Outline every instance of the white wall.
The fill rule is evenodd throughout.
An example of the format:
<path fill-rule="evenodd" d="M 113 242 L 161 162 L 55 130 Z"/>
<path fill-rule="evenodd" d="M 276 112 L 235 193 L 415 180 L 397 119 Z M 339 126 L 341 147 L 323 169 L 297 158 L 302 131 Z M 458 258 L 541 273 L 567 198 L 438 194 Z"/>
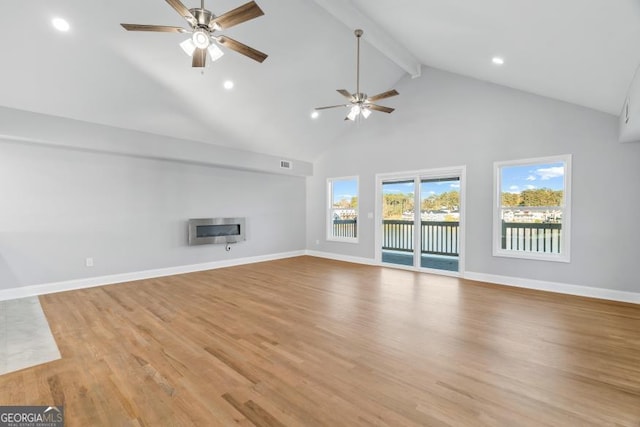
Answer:
<path fill-rule="evenodd" d="M 374 221 L 367 218 L 367 212 L 374 212 L 375 173 L 467 165 L 467 231 L 466 271 L 471 272 L 634 292 L 639 292 L 636 267 L 640 251 L 640 227 L 636 224 L 640 207 L 640 144 L 621 144 L 617 142 L 617 118 L 610 115 L 433 69 L 427 69 L 419 80 L 404 79 L 397 87 L 401 96 L 386 103 L 399 109 L 389 117 L 375 112 L 364 124 L 356 125 L 337 147 L 325 153 L 314 165 L 315 174 L 307 182 L 307 248 L 339 255 L 374 258 Z M 492 257 L 492 216 L 493 161 L 547 156 L 573 153 L 573 203 L 571 264 Z M 360 240 L 358 244 L 334 243 L 325 241 L 326 177 L 360 176 Z M 341 120 L 343 111 L 334 115 L 324 114 L 322 120 Z"/>
<path fill-rule="evenodd" d="M 0 290 L 86 278 L 302 250 L 305 245 L 305 227 L 303 221 L 291 220 L 305 217 L 305 179 L 301 177 L 245 171 L 56 147 L 4 139 L 0 141 Z M 195 217 L 220 217 L 247 216 L 247 241 L 233 246 L 231 252 L 225 252 L 224 245 L 187 246 L 186 220 Z M 95 267 L 85 268 L 85 257 L 94 257 Z M 129 138 L 119 144 L 136 144 L 135 139 Z M 84 137 L 89 141 L 92 135 L 88 132 Z"/>

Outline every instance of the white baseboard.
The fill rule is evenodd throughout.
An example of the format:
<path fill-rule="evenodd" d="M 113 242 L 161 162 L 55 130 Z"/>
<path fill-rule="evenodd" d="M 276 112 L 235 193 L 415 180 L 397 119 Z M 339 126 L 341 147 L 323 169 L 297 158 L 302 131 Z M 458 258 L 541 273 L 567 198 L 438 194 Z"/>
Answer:
<path fill-rule="evenodd" d="M 640 293 L 621 291 L 609 289 L 592 287 L 545 281 L 497 275 L 472 272 L 465 272 L 462 276 L 466 279 L 482 282 L 516 287 L 578 296 L 631 303 L 640 304 Z"/>
<path fill-rule="evenodd" d="M 470 280 L 489 283 L 564 294 L 630 303 L 640 304 L 640 293 L 629 292 L 561 283 L 513 277 L 472 272 L 468 272 L 461 273 L 460 277 Z M 306 254 L 311 256 L 361 264 L 385 267 L 373 259 L 349 256 L 331 253 L 307 250 Z M 393 266 L 392 268 L 416 271 L 413 267 Z M 440 274 L 437 271 L 432 274 Z"/>
<path fill-rule="evenodd" d="M 172 267 L 150 270 L 96 277 L 78 279 L 67 281 L 29 286 L 0 290 L 0 301 L 9 300 L 54 293 L 120 283 L 189 273 L 222 268 L 301 256 L 306 254 L 304 250 L 290 252 L 210 262 L 206 263 Z"/>
<path fill-rule="evenodd" d="M 328 259 L 367 265 L 377 266 L 379 265 L 374 259 L 361 257 L 357 257 L 325 252 L 316 251 L 308 250 L 304 252 L 306 255 L 315 257 Z"/>
<path fill-rule="evenodd" d="M 0 290 L 0 301 L 9 300 L 60 292 L 134 281 L 189 273 L 288 258 L 305 255 L 372 266 L 381 266 L 375 259 L 308 250 L 303 250 L 284 253 L 266 255 L 182 266 L 88 278 Z M 462 277 L 470 280 L 537 290 L 601 299 L 640 304 L 640 293 L 622 291 L 521 278 L 473 272 L 464 272 Z"/>

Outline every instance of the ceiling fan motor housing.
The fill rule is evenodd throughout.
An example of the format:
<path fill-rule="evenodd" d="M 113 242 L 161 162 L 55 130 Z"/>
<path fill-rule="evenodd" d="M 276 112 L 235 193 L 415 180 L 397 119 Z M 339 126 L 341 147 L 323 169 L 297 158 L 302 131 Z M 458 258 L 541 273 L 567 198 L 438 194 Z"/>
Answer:
<path fill-rule="evenodd" d="M 197 26 L 201 28 L 208 28 L 211 21 L 215 16 L 209 11 L 205 9 L 194 8 L 189 10 L 198 22 Z"/>
<path fill-rule="evenodd" d="M 368 97 L 367 94 L 360 92 L 362 93 L 357 93 L 353 95 L 355 104 L 356 103 L 361 103 L 366 101 Z"/>

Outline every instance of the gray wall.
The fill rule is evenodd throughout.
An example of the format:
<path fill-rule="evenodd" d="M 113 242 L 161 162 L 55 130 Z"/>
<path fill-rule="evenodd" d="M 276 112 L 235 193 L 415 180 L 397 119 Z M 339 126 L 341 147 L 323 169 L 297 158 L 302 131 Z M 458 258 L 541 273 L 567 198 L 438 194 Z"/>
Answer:
<path fill-rule="evenodd" d="M 302 250 L 306 246 L 304 221 L 291 220 L 305 217 L 305 178 L 236 170 L 177 162 L 59 148 L 4 139 L 0 141 L 0 191 L 2 207 L 0 211 L 0 289 L 4 289 L 83 278 Z M 188 247 L 186 237 L 186 219 L 193 217 L 221 217 L 226 216 L 247 216 L 247 241 L 233 246 L 232 252 L 225 252 L 224 245 Z M 85 257 L 94 257 L 95 267 L 85 268 Z M 117 141 L 134 145 L 137 141 L 130 139 Z"/>
<path fill-rule="evenodd" d="M 640 206 L 640 143 L 622 144 L 617 142 L 617 118 L 610 115 L 433 69 L 426 69 L 421 79 L 401 81 L 397 87 L 401 96 L 386 103 L 399 109 L 389 117 L 375 112 L 367 122 L 355 126 L 337 148 L 329 150 L 314 165 L 314 176 L 307 180 L 307 245 L 309 249 L 350 256 L 374 258 L 374 221 L 367 218 L 366 213 L 374 212 L 375 174 L 379 173 L 467 165 L 467 230 L 466 271 L 636 292 L 638 288 L 635 266 L 640 254 L 640 228 L 637 223 Z M 492 198 L 494 161 L 548 156 L 573 153 L 573 181 L 572 251 L 570 264 L 492 257 Z M 325 241 L 326 178 L 360 175 L 360 240 L 358 244 L 334 243 Z M 342 120 L 341 114 L 325 114 L 322 120 Z"/>
<path fill-rule="evenodd" d="M 181 139 L 124 129 L 42 114 L 13 109 L 0 106 L 0 139 L 17 141 L 107 153 L 114 153 L 138 157 L 166 160 L 176 160 L 206 165 L 288 175 L 307 176 L 312 175 L 312 164 L 305 161 L 239 150 L 225 146 Z M 292 169 L 280 168 L 280 160 L 292 161 Z M 212 138 L 225 138 L 213 134 Z"/>

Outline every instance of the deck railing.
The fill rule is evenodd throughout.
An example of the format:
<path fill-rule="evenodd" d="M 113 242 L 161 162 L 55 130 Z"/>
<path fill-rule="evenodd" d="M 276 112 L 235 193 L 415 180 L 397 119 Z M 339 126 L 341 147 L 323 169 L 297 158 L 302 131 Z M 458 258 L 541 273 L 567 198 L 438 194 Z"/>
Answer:
<path fill-rule="evenodd" d="M 502 222 L 502 249 L 544 253 L 560 253 L 561 231 L 561 223 L 512 223 Z M 421 221 L 421 252 L 425 254 L 459 256 L 459 222 L 449 221 Z M 413 234 L 414 222 L 406 220 L 383 220 L 382 249 L 409 252 L 414 252 L 414 239 Z M 357 237 L 357 221 L 353 220 L 333 220 L 333 232 L 335 237 Z"/>
<path fill-rule="evenodd" d="M 357 237 L 357 219 L 345 220 L 341 220 L 333 219 L 333 237 Z"/>
<path fill-rule="evenodd" d="M 421 253 L 426 254 L 458 256 L 459 252 L 459 222 L 449 221 L 421 221 Z M 383 220 L 383 236 L 382 249 L 399 251 L 412 252 L 414 248 L 414 240 L 413 236 L 414 222 L 403 220 Z"/>
<path fill-rule="evenodd" d="M 421 249 L 422 253 L 427 254 L 459 256 L 459 222 L 447 221 L 421 221 L 422 230 L 421 235 Z"/>
<path fill-rule="evenodd" d="M 501 245 L 502 249 L 519 251 L 543 253 L 560 253 L 561 233 L 561 223 L 510 223 L 502 221 L 502 240 Z"/>

